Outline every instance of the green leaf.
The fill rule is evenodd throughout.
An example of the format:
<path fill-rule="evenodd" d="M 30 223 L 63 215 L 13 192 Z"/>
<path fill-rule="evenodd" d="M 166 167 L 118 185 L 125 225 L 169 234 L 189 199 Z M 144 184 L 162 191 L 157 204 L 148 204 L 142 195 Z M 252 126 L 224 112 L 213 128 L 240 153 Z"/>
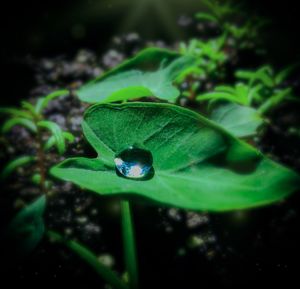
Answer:
<path fill-rule="evenodd" d="M 234 103 L 229 103 L 220 105 L 212 111 L 210 119 L 217 123 L 236 137 L 243 138 L 255 135 L 257 133 L 257 129 L 263 124 L 263 120 L 260 116 L 255 109 L 249 107 L 243 106 L 238 105 Z"/>
<path fill-rule="evenodd" d="M 36 104 L 35 108 L 35 112 L 39 114 L 42 113 L 43 109 L 46 108 L 49 103 L 49 102 L 58 97 L 68 95 L 69 93 L 69 91 L 67 90 L 59 90 L 54 92 L 53 92 L 48 95 L 45 97 L 39 98 Z"/>
<path fill-rule="evenodd" d="M 34 105 L 32 104 L 28 101 L 22 101 L 21 104 L 22 107 L 28 111 L 31 115 L 32 116 L 37 116 Z"/>
<path fill-rule="evenodd" d="M 296 67 L 300 65 L 297 63 L 293 65 L 291 65 L 283 69 L 279 72 L 277 73 L 275 77 L 275 81 L 276 85 L 279 85 L 287 79 L 287 78 Z"/>
<path fill-rule="evenodd" d="M 5 166 L 0 175 L 1 180 L 6 178 L 18 168 L 22 166 L 24 166 L 36 160 L 36 157 L 32 156 L 21 156 L 11 161 Z"/>
<path fill-rule="evenodd" d="M 249 70 L 238 70 L 235 74 L 236 78 L 243 79 L 248 81 L 250 86 L 251 86 L 256 83 L 259 82 L 263 83 L 266 87 L 270 87 L 270 88 L 274 87 L 275 83 L 275 81 L 273 78 L 273 70 L 271 66 L 265 65 L 258 69 L 253 71 Z"/>
<path fill-rule="evenodd" d="M 120 101 L 149 96 L 152 96 L 172 102 L 174 102 L 179 95 L 179 90 L 172 85 L 173 82 L 185 68 L 194 64 L 194 58 L 190 56 L 183 56 L 175 52 L 163 49 L 153 48 L 149 48 L 142 51 L 133 58 L 126 61 L 114 69 L 90 82 L 77 91 L 79 98 L 83 101 L 92 103 L 101 102 L 111 102 Z"/>
<path fill-rule="evenodd" d="M 196 98 L 197 101 L 216 100 L 225 100 L 229 101 L 236 102 L 240 103 L 239 99 L 233 94 L 226 92 L 221 92 L 215 91 L 217 92 L 212 92 L 204 93 L 200 95 L 199 94 Z M 244 104 L 243 102 L 242 104 Z"/>
<path fill-rule="evenodd" d="M 0 113 L 10 114 L 11 115 L 15 117 L 23 118 L 32 119 L 32 115 L 26 111 L 17 108 L 9 107 L 0 107 Z"/>
<path fill-rule="evenodd" d="M 22 126 L 35 133 L 37 132 L 37 129 L 35 124 L 32 120 L 25 118 L 18 117 L 15 117 L 11 118 L 4 123 L 2 127 L 2 133 L 6 133 L 11 130 L 14 126 L 19 125 L 17 126 Z"/>
<path fill-rule="evenodd" d="M 102 195 L 119 195 L 125 197 L 137 196 L 161 204 L 183 208 L 197 210 L 221 211 L 259 206 L 277 201 L 287 196 L 299 186 L 299 176 L 292 171 L 270 160 L 248 145 L 235 138 L 219 126 L 194 112 L 174 105 L 158 103 L 128 103 L 121 105 L 96 105 L 88 109 L 84 117 L 83 128 L 85 136 L 99 155 L 96 159 L 82 158 L 71 158 L 52 168 L 50 173 L 59 178 L 71 182 Z M 137 180 L 121 177 L 116 174 L 114 161 L 115 155 L 133 145 L 152 152 L 154 173 L 153 177 L 146 180 Z"/>
<path fill-rule="evenodd" d="M 223 85 L 217 86 L 215 87 L 213 92 L 204 93 L 197 96 L 196 100 L 200 101 L 211 100 L 215 101 L 218 100 L 223 100 L 237 103 L 243 105 L 249 106 L 254 98 L 255 99 L 256 99 L 261 96 L 259 94 L 259 90 L 261 89 L 261 85 L 257 85 L 253 87 L 250 86 L 242 83 L 237 83 L 234 87 L 232 86 L 227 86 Z"/>
<path fill-rule="evenodd" d="M 274 94 L 274 95 L 270 97 L 258 108 L 258 112 L 261 114 L 265 114 L 271 110 L 272 109 L 276 107 L 283 101 L 292 93 L 292 89 L 290 88 L 285 88 L 287 89 L 279 90 Z"/>
<path fill-rule="evenodd" d="M 56 141 L 56 140 L 55 136 L 52 135 L 47 141 L 44 146 L 44 150 L 46 151 L 50 149 L 57 144 Z M 69 142 L 71 143 L 74 142 L 75 138 L 74 135 L 68 132 L 62 132 L 63 138 Z"/>
<path fill-rule="evenodd" d="M 217 16 L 216 18 L 214 15 L 208 13 L 202 12 L 200 12 L 195 15 L 198 20 L 202 20 L 214 22 L 218 22 Z"/>
<path fill-rule="evenodd" d="M 27 206 L 19 212 L 11 222 L 8 227 L 6 234 L 6 238 L 15 249 L 16 257 L 24 257 L 34 250 L 34 249 L 38 244 L 41 240 L 43 236 L 45 228 L 43 219 L 43 215 L 46 207 L 46 196 L 41 196 L 31 204 Z"/>
<path fill-rule="evenodd" d="M 40 121 L 39 123 L 38 121 L 38 126 L 44 128 L 48 129 L 52 134 L 55 140 L 55 144 L 60 155 L 64 153 L 66 149 L 64 136 L 62 131 L 60 127 L 55 123 L 51 121 Z"/>
<path fill-rule="evenodd" d="M 104 265 L 100 262 L 96 255 L 87 248 L 78 242 L 64 238 L 64 237 L 57 233 L 52 231 L 48 231 L 47 233 L 50 238 L 54 241 L 63 243 L 65 245 L 77 255 L 91 266 L 95 271 L 99 275 L 108 283 L 114 287 L 112 288 L 121 289 L 128 289 L 128 286 L 110 269 Z"/>

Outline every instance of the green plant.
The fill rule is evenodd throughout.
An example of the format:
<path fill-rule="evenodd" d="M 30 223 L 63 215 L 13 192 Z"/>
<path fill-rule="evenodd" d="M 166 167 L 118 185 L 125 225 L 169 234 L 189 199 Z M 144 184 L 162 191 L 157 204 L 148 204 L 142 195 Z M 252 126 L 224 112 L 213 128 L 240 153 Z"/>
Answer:
<path fill-rule="evenodd" d="M 292 87 L 285 87 L 284 84 L 290 74 L 297 65 L 292 65 L 285 68 L 276 73 L 272 67 L 267 65 L 261 67 L 256 70 L 240 70 L 236 71 L 235 76 L 239 79 L 245 82 L 248 87 L 258 88 L 257 92 L 254 98 L 253 97 L 254 102 L 258 107 L 258 112 L 262 114 L 267 114 L 271 110 L 275 108 L 282 102 L 287 100 L 298 101 L 293 95 Z"/>
<path fill-rule="evenodd" d="M 201 21 L 214 23 L 224 34 L 225 32 L 232 45 L 240 49 L 248 48 L 252 48 L 256 45 L 254 45 L 258 38 L 259 32 L 265 27 L 268 22 L 268 20 L 255 16 L 250 16 L 246 14 L 245 10 L 244 3 L 240 2 L 238 4 L 231 1 L 211 1 L 205 0 L 201 2 L 203 3 L 207 10 L 208 11 L 201 11 L 195 15 L 196 19 Z"/>
<path fill-rule="evenodd" d="M 227 59 L 227 55 L 223 50 L 226 38 L 226 34 L 222 35 L 222 36 L 212 39 L 206 41 L 198 39 L 194 39 L 190 40 L 187 44 L 182 41 L 179 45 L 179 52 L 185 55 L 189 55 L 194 57 L 196 61 L 196 65 L 192 67 L 190 66 L 185 69 L 180 75 L 179 79 L 181 80 L 185 78 L 187 75 L 194 74 L 198 77 L 207 77 L 213 73 L 215 73 L 218 68 L 225 63 Z"/>
<path fill-rule="evenodd" d="M 200 20 L 211 21 L 218 23 L 222 23 L 226 21 L 227 21 L 228 17 L 233 17 L 236 13 L 240 12 L 240 3 L 235 5 L 230 1 L 221 1 L 223 2 L 213 1 L 203 0 L 202 3 L 209 11 L 207 12 L 200 12 L 196 14 L 196 18 Z"/>
<path fill-rule="evenodd" d="M 253 101 L 260 98 L 259 90 L 261 89 L 261 85 L 257 85 L 253 87 L 247 85 L 242 83 L 239 83 L 234 86 L 224 85 L 215 86 L 214 91 L 201 94 L 196 96 L 196 100 L 200 102 L 205 101 L 213 101 L 224 100 L 236 103 L 247 106 L 251 106 Z"/>
<path fill-rule="evenodd" d="M 142 197 L 146 202 L 195 210 L 223 211 L 260 206 L 280 200 L 287 196 L 297 188 L 299 181 L 299 176 L 290 170 L 270 160 L 253 148 L 237 139 L 220 126 L 189 110 L 168 104 L 138 103 L 133 102 L 119 105 L 103 104 L 92 106 L 85 114 L 82 126 L 85 136 L 98 154 L 98 158 L 90 159 L 81 157 L 68 159 L 51 169 L 52 175 L 66 181 L 70 181 L 84 188 L 102 195 L 118 195 L 123 197 L 122 204 L 124 251 L 130 288 L 137 288 L 137 267 L 133 227 L 129 201 L 133 196 Z M 142 172 L 146 166 L 152 166 L 149 160 L 144 164 L 140 157 L 136 154 L 131 155 L 126 152 L 127 158 L 119 169 L 119 159 L 123 151 L 132 150 L 132 147 L 139 147 L 141 151 L 150 152 L 153 158 L 153 166 L 149 171 L 149 178 L 145 178 Z M 235 130 L 238 135 L 249 131 L 249 126 L 241 126 Z M 233 127 L 233 119 L 226 121 Z M 141 167 L 136 165 L 137 160 L 142 163 Z M 135 174 L 128 174 L 129 170 L 134 170 Z M 143 178 L 136 178 L 139 173 Z M 221 123 L 225 119 L 221 117 Z"/>
<path fill-rule="evenodd" d="M 58 90 L 44 97 L 40 97 L 37 101 L 35 105 L 27 101 L 22 101 L 22 108 L 18 108 L 4 107 L 0 108 L 0 112 L 10 115 L 10 118 L 3 123 L 2 128 L 2 133 L 4 134 L 9 132 L 16 125 L 24 127 L 34 135 L 36 146 L 36 155 L 29 156 L 27 155 L 19 157 L 9 162 L 5 167 L 1 173 L 2 180 L 6 178 L 14 171 L 20 167 L 36 162 L 38 171 L 33 177 L 40 184 L 41 192 L 46 193 L 47 190 L 46 185 L 46 160 L 45 153 L 53 147 L 56 147 L 57 151 L 61 155 L 65 152 L 66 148 L 65 141 L 74 142 L 74 136 L 68 132 L 63 132 L 57 124 L 51 121 L 45 119 L 43 112 L 50 101 L 57 97 L 66 95 L 70 92 L 67 90 Z M 46 142 L 44 140 L 46 136 Z"/>
<path fill-rule="evenodd" d="M 298 100 L 292 94 L 292 87 L 284 87 L 284 84 L 287 78 L 295 66 L 288 67 L 276 73 L 274 71 L 271 66 L 266 65 L 256 70 L 237 70 L 235 75 L 239 82 L 233 86 L 229 85 L 218 85 L 214 87 L 213 91 L 202 93 L 196 96 L 196 100 L 200 102 L 207 101 L 213 102 L 223 100 L 247 106 L 257 107 L 257 113 L 261 115 L 265 115 L 271 110 L 275 108 L 283 101 L 289 100 L 296 101 Z"/>

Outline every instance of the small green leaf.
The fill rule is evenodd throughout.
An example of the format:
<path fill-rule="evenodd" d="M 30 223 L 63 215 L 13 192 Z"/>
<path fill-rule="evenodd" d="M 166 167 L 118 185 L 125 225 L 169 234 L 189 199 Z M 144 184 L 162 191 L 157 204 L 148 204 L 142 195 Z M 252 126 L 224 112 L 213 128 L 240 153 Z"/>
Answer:
<path fill-rule="evenodd" d="M 155 48 L 149 48 L 142 51 L 133 58 L 126 61 L 114 69 L 90 82 L 77 91 L 79 98 L 83 101 L 92 103 L 101 102 L 112 102 L 144 97 L 148 96 L 152 96 L 172 102 L 174 102 L 179 95 L 179 90 L 172 85 L 173 82 L 186 67 L 193 65 L 195 60 L 192 56 L 183 56 L 177 53 L 168 50 Z"/>
<path fill-rule="evenodd" d="M 6 178 L 18 168 L 22 166 L 24 166 L 36 160 L 36 157 L 32 156 L 22 156 L 13 160 L 6 165 L 2 171 L 0 175 L 1 180 Z"/>
<path fill-rule="evenodd" d="M 183 208 L 197 210 L 224 211 L 258 206 L 268 204 L 282 199 L 292 193 L 299 186 L 299 176 L 292 171 L 270 160 L 245 143 L 237 139 L 227 132 L 223 128 L 194 112 L 174 105 L 158 103 L 129 103 L 121 105 L 96 105 L 90 108 L 85 114 L 83 124 L 84 135 L 100 156 L 94 159 L 82 158 L 75 158 L 69 159 L 51 169 L 52 175 L 103 195 L 119 195 L 125 197 L 137 196 L 156 203 Z M 137 146 L 152 153 L 154 174 L 150 179 L 137 181 L 133 179 L 121 177 L 116 173 L 114 160 L 116 155 L 131 146 Z"/>
<path fill-rule="evenodd" d="M 258 97 L 259 93 L 258 93 L 261 88 L 260 84 L 253 87 L 252 87 L 242 83 L 237 83 L 234 87 L 232 86 L 228 86 L 222 85 L 215 87 L 213 92 L 210 92 L 199 95 L 195 99 L 199 101 L 210 100 L 216 101 L 217 100 L 223 100 L 237 103 L 243 105 L 250 105 L 253 99 L 255 99 Z"/>
<path fill-rule="evenodd" d="M 239 101 L 236 96 L 230 93 L 226 92 L 219 92 L 215 91 L 217 92 L 212 92 L 204 93 L 200 95 L 199 94 L 196 98 L 197 101 L 216 100 L 225 100 L 235 102 L 239 102 Z"/>
<path fill-rule="evenodd" d="M 294 69 L 298 66 L 299 66 L 298 62 L 297 64 L 291 65 L 283 69 L 279 72 L 277 73 L 275 77 L 275 81 L 276 85 L 279 85 L 283 83 L 281 82 L 284 82 Z"/>
<path fill-rule="evenodd" d="M 36 114 L 34 105 L 27 101 L 22 101 L 21 103 L 22 107 L 28 111 L 29 111 L 32 116 L 37 116 L 37 114 Z"/>
<path fill-rule="evenodd" d="M 35 124 L 32 120 L 25 118 L 18 117 L 15 117 L 11 118 L 4 123 L 2 127 L 2 133 L 6 133 L 11 130 L 14 126 L 19 125 L 17 126 L 22 126 L 35 133 L 37 132 L 37 129 Z"/>
<path fill-rule="evenodd" d="M 17 108 L 9 107 L 0 107 L 0 113 L 10 114 L 11 115 L 15 117 L 30 119 L 32 119 L 32 115 L 26 111 Z"/>
<path fill-rule="evenodd" d="M 214 22 L 218 22 L 217 16 L 216 18 L 214 15 L 208 13 L 202 12 L 200 12 L 195 15 L 195 16 L 198 20 L 202 20 Z"/>
<path fill-rule="evenodd" d="M 56 145 L 56 140 L 55 136 L 52 135 L 47 141 L 44 146 L 44 150 L 46 151 L 50 149 L 54 146 Z M 63 132 L 62 134 L 65 140 L 66 140 L 71 143 L 74 142 L 75 138 L 74 135 L 68 132 Z"/>
<path fill-rule="evenodd" d="M 279 90 L 274 94 L 274 95 L 270 97 L 258 108 L 258 112 L 261 114 L 265 114 L 277 106 L 283 101 L 292 93 L 292 89 L 290 88 L 285 88 L 287 89 Z"/>
<path fill-rule="evenodd" d="M 11 222 L 8 227 L 6 234 L 6 238 L 10 243 L 10 245 L 14 247 L 16 256 L 20 258 L 20 257 L 24 257 L 34 250 L 34 249 L 38 244 L 41 240 L 43 236 L 45 228 L 43 219 L 43 215 L 46 207 L 46 196 L 41 196 L 31 204 L 27 206 L 19 212 Z"/>
<path fill-rule="evenodd" d="M 62 131 L 60 127 L 55 123 L 51 121 L 40 121 L 39 123 L 38 121 L 38 126 L 44 128 L 48 129 L 52 134 L 55 140 L 55 144 L 60 155 L 64 153 L 66 149 L 64 136 Z"/>
<path fill-rule="evenodd" d="M 217 123 L 236 137 L 243 138 L 255 135 L 257 133 L 257 129 L 264 123 L 262 119 L 255 109 L 249 107 L 243 106 L 238 105 L 234 103 L 227 103 L 229 104 L 218 105 L 212 112 L 210 119 Z"/>
<path fill-rule="evenodd" d="M 67 90 L 59 90 L 54 92 L 53 92 L 48 95 L 45 97 L 39 98 L 34 109 L 36 113 L 40 114 L 41 112 L 42 114 L 43 109 L 46 108 L 49 103 L 49 102 L 58 97 L 68 95 L 69 93 L 69 91 Z"/>
<path fill-rule="evenodd" d="M 249 70 L 238 70 L 235 74 L 236 78 L 243 79 L 248 81 L 250 86 L 251 86 L 256 83 L 259 82 L 263 83 L 264 85 L 271 88 L 275 86 L 275 82 L 273 78 L 273 70 L 270 66 L 266 65 L 258 69 L 253 71 Z"/>

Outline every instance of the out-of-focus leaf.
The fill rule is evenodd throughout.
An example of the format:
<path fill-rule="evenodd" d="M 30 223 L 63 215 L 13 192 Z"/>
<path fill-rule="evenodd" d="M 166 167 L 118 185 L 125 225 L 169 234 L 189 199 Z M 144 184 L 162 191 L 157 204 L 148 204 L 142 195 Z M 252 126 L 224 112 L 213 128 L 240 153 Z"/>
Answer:
<path fill-rule="evenodd" d="M 169 101 L 174 102 L 179 95 L 179 90 L 173 86 L 173 82 L 180 74 L 187 67 L 194 65 L 195 59 L 190 56 L 183 56 L 175 52 L 164 49 L 153 48 L 149 48 L 142 51 L 133 58 L 127 60 L 114 69 L 83 86 L 76 92 L 82 101 L 93 103 L 102 102 L 112 102 L 144 97 L 151 96 Z"/>
<path fill-rule="evenodd" d="M 37 128 L 35 124 L 32 120 L 25 118 L 18 117 L 14 117 L 9 119 L 3 124 L 2 129 L 2 133 L 5 133 L 12 129 L 15 125 L 21 126 L 26 128 L 34 133 L 38 132 L 37 131 Z"/>
<path fill-rule="evenodd" d="M 280 90 L 276 92 L 273 96 L 269 97 L 258 109 L 258 112 L 263 115 L 270 111 L 270 110 L 274 108 L 280 103 L 286 99 L 291 94 L 292 90 L 291 88 L 287 88 L 287 89 Z"/>
<path fill-rule="evenodd" d="M 281 83 L 287 79 L 287 78 L 296 67 L 300 65 L 298 63 L 294 65 L 291 65 L 281 70 L 281 71 L 277 73 L 275 77 L 275 81 L 276 85 L 280 85 Z"/>
<path fill-rule="evenodd" d="M 55 140 L 55 144 L 60 155 L 64 153 L 66 148 L 64 136 L 62 131 L 60 127 L 55 123 L 51 121 L 40 121 L 39 123 L 38 121 L 38 126 L 44 128 L 48 129 L 52 134 Z"/>
<path fill-rule="evenodd" d="M 5 235 L 5 240 L 9 242 L 10 247 L 15 250 L 11 255 L 16 255 L 16 257 L 20 258 L 24 257 L 32 252 L 41 240 L 43 236 L 45 229 L 44 223 L 43 216 L 46 206 L 46 196 L 42 196 L 21 210 L 14 218 L 9 225 Z"/>
<path fill-rule="evenodd" d="M 47 141 L 44 146 L 44 149 L 45 151 L 50 149 L 54 146 L 56 145 L 56 138 L 52 135 Z M 69 132 L 63 132 L 62 134 L 65 140 L 66 140 L 71 143 L 74 142 L 75 138 L 74 135 Z"/>
<path fill-rule="evenodd" d="M 5 166 L 0 175 L 1 180 L 6 178 L 18 168 L 22 166 L 24 166 L 36 160 L 36 157 L 32 156 L 21 156 L 11 161 Z"/>
<path fill-rule="evenodd" d="M 275 83 L 273 77 L 273 70 L 270 66 L 266 65 L 254 71 L 248 70 L 240 70 L 236 71 L 235 76 L 240 79 L 247 80 L 250 86 L 251 86 L 259 82 L 263 83 L 266 86 L 271 88 L 274 87 Z"/>
<path fill-rule="evenodd" d="M 236 137 L 243 138 L 255 135 L 257 133 L 257 129 L 263 124 L 263 120 L 256 110 L 252 108 L 235 104 L 236 103 L 228 103 L 222 104 L 217 106 L 212 112 L 210 117 L 213 121 L 217 123 Z"/>
<path fill-rule="evenodd" d="M 43 109 L 46 108 L 49 103 L 49 102 L 58 97 L 68 95 L 69 93 L 69 91 L 67 90 L 60 90 L 53 92 L 46 96 L 38 99 L 38 100 L 35 107 L 35 112 L 39 114 L 42 113 Z"/>
<path fill-rule="evenodd" d="M 195 16 L 198 20 L 202 20 L 214 22 L 218 22 L 217 16 L 216 18 L 214 15 L 208 13 L 202 12 L 200 12 L 195 15 Z"/>
<path fill-rule="evenodd" d="M 32 115 L 26 111 L 17 108 L 9 107 L 0 107 L 0 113 L 10 114 L 11 115 L 15 117 L 30 119 L 32 118 Z"/>
<path fill-rule="evenodd" d="M 36 116 L 35 108 L 34 105 L 27 101 L 22 101 L 21 103 L 22 107 L 28 111 L 29 111 L 32 116 Z"/>

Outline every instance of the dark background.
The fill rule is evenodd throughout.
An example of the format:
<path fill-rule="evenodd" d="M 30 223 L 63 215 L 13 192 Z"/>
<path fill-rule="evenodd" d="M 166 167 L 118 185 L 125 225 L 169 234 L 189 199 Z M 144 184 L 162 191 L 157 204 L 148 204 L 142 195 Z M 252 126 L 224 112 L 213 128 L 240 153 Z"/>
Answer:
<path fill-rule="evenodd" d="M 201 1 L 189 0 L 182 1 L 178 0 L 55 0 L 30 1 L 8 1 L 2 2 L 1 13 L 1 67 L 3 73 L 1 79 L 2 88 L 1 103 L 12 104 L 21 98 L 26 96 L 32 85 L 32 73 L 27 66 L 22 64 L 22 60 L 29 55 L 37 57 L 64 55 L 70 55 L 80 48 L 87 48 L 100 53 L 106 49 L 110 40 L 114 35 L 133 31 L 137 32 L 145 39 L 162 39 L 169 42 L 190 37 L 188 32 L 179 28 L 177 24 L 178 17 L 183 14 L 192 15 L 201 8 Z M 288 0 L 283 2 L 268 0 L 262 1 L 256 0 L 246 1 L 250 14 L 258 14 L 271 19 L 271 25 L 264 39 L 269 51 L 267 58 L 276 65 L 281 66 L 292 63 L 298 58 L 300 49 L 298 33 L 298 11 L 296 1 Z"/>

